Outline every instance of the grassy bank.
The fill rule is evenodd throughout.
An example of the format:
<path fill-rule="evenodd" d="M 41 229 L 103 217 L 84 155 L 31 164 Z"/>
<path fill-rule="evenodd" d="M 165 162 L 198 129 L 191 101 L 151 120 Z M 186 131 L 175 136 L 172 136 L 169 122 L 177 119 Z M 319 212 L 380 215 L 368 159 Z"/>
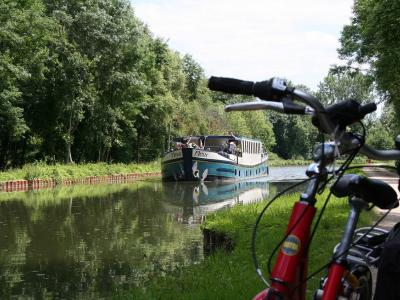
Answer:
<path fill-rule="evenodd" d="M 268 154 L 268 165 L 271 167 L 276 167 L 291 166 L 295 166 L 308 165 L 310 162 L 310 160 L 300 159 L 283 159 L 276 154 L 271 152 L 271 153 Z"/>
<path fill-rule="evenodd" d="M 54 179 L 58 180 L 67 179 L 78 179 L 93 176 L 113 175 L 120 174 L 138 173 L 155 172 L 160 171 L 160 161 L 154 161 L 154 162 L 138 164 L 124 164 L 120 163 L 116 164 L 99 163 L 85 164 L 59 164 L 49 165 L 42 163 L 29 164 L 19 169 L 12 169 L 4 172 L 0 172 L 0 181 L 15 180 L 30 180 L 38 178 L 43 179 Z"/>
<path fill-rule="evenodd" d="M 160 172 L 161 168 L 159 159 L 154 162 L 137 164 L 136 163 L 126 164 L 120 163 L 114 164 L 100 163 L 78 164 L 59 164 L 49 165 L 40 162 L 32 164 L 28 164 L 21 168 L 8 170 L 0 173 L 0 182 L 11 180 L 30 180 L 39 178 L 42 179 L 54 179 L 58 180 L 69 179 L 78 179 L 93 176 L 115 175 L 120 174 L 156 172 Z M 271 152 L 268 164 L 271 167 L 297 166 L 310 164 L 311 160 L 297 159 L 289 159 L 287 160 L 280 158 L 275 154 Z M 358 163 L 365 163 L 364 159 L 355 162 Z"/>
<path fill-rule="evenodd" d="M 117 294 L 115 298 L 120 299 L 250 299 L 258 292 L 264 288 L 255 273 L 251 258 L 250 243 L 252 228 L 257 215 L 262 209 L 266 202 L 244 206 L 237 206 L 229 210 L 220 212 L 207 217 L 204 227 L 220 232 L 227 233 L 233 238 L 235 247 L 232 253 L 228 254 L 220 252 L 206 259 L 202 263 L 188 268 L 184 268 L 166 277 L 155 276 L 151 281 L 146 283 L 143 287 Z M 310 271 L 316 270 L 330 260 L 332 247 L 337 243 L 341 236 L 343 226 L 347 218 L 348 210 L 347 200 L 343 199 L 332 198 L 321 222 L 310 251 Z M 282 237 L 293 203 L 298 199 L 298 195 L 290 195 L 282 198 L 272 205 L 261 223 L 257 247 L 259 260 L 262 264 L 262 268 L 266 274 L 266 262 L 272 250 Z M 320 274 L 309 282 L 308 295 L 307 299 L 310 298 L 311 292 L 318 285 Z M 364 213 L 361 220 L 360 225 L 364 225 L 370 223 L 373 217 L 372 213 Z M 318 206 L 323 205 L 320 200 Z"/>
<path fill-rule="evenodd" d="M 274 153 L 270 153 L 269 156 L 268 165 L 271 167 L 295 166 L 309 165 L 312 161 L 312 159 L 311 158 L 307 159 L 283 159 Z M 366 164 L 368 160 L 364 157 L 359 157 L 357 156 L 352 162 L 353 165 L 360 164 Z M 344 158 L 336 161 L 336 163 L 338 166 L 345 162 Z"/>

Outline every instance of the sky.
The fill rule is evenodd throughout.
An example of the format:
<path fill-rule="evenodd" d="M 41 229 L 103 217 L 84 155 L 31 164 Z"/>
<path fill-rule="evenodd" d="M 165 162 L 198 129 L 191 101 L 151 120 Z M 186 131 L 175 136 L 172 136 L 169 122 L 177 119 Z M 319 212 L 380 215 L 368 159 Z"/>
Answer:
<path fill-rule="evenodd" d="M 344 25 L 350 23 L 353 0 L 248 0 L 244 1 L 234 0 L 131 0 L 136 16 L 149 26 L 155 36 L 163 38 L 171 48 L 183 54 L 189 53 L 204 68 L 206 76 L 222 76 L 248 80 L 263 80 L 273 77 L 284 77 L 296 84 L 304 84 L 315 90 L 326 75 L 331 65 L 339 63 L 337 49 L 340 45 L 339 41 L 340 33 Z"/>

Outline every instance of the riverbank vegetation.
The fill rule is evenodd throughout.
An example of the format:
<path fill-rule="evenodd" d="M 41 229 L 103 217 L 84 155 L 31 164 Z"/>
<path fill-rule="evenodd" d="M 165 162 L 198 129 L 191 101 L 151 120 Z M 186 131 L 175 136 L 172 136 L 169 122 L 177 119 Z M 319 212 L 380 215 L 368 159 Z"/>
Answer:
<path fill-rule="evenodd" d="M 58 164 L 50 165 L 43 163 L 28 164 L 19 169 L 13 169 L 6 171 L 0 173 L 0 181 L 14 180 L 53 179 L 59 181 L 65 179 L 82 179 L 88 177 L 95 176 L 118 175 L 137 173 L 160 172 L 160 161 L 153 161 L 153 162 L 137 164 L 136 163 L 126 164 L 119 163 L 115 164 L 102 163 L 84 164 Z"/>
<path fill-rule="evenodd" d="M 237 206 L 225 211 L 220 211 L 207 217 L 204 227 L 217 232 L 227 234 L 233 239 L 234 249 L 230 254 L 220 251 L 206 259 L 200 264 L 180 269 L 165 277 L 157 276 L 140 288 L 133 290 L 128 293 L 119 293 L 116 299 L 250 299 L 264 288 L 256 274 L 252 261 L 250 250 L 250 243 L 253 225 L 257 216 L 267 202 L 258 203 L 244 206 Z M 332 197 L 319 226 L 310 250 L 310 272 L 314 271 L 328 262 L 332 254 L 332 250 L 341 237 L 343 227 L 347 218 L 349 207 L 345 198 L 340 199 Z M 264 273 L 268 276 L 266 263 L 271 252 L 280 240 L 286 226 L 293 203 L 298 199 L 298 195 L 292 194 L 283 197 L 271 206 L 260 224 L 257 243 L 257 254 Z M 311 291 L 318 285 L 321 274 L 317 274 L 309 283 L 307 299 L 311 297 Z M 373 212 L 363 213 L 359 226 L 370 224 L 374 216 Z M 326 193 L 319 197 L 318 206 L 320 209 Z"/>
<path fill-rule="evenodd" d="M 207 79 L 201 66 L 190 54 L 181 54 L 169 48 L 166 41 L 154 36 L 149 28 L 135 16 L 129 0 L 71 1 L 38 0 L 26 1 L 5 0 L 0 3 L 0 71 L 0 165 L 0 169 L 10 169 L 40 161 L 46 164 L 104 162 L 124 163 L 153 161 L 169 148 L 174 137 L 197 134 L 233 134 L 262 139 L 267 150 L 285 159 L 306 159 L 311 156 L 312 146 L 321 139 L 308 117 L 286 116 L 268 112 L 237 112 L 228 114 L 223 111 L 223 104 L 247 100 L 248 98 L 211 92 L 206 87 Z M 383 84 L 376 85 L 380 57 L 371 53 L 377 73 L 345 68 L 334 68 L 323 80 L 316 91 L 311 91 L 305 86 L 294 84 L 315 94 L 326 104 L 339 100 L 351 98 L 366 102 L 380 98 L 386 104 L 382 114 L 370 117 L 365 124 L 370 133 L 368 142 L 377 147 L 393 147 L 397 111 L 393 109 L 395 91 Z M 342 55 L 349 57 L 356 50 L 349 41 L 362 37 L 349 29 L 361 30 L 365 24 L 355 19 L 349 28 L 345 27 L 342 40 Z M 395 47 L 387 47 L 388 51 L 399 57 Z M 356 9 L 355 13 L 365 13 Z M 394 71 L 389 74 L 399 74 Z"/>

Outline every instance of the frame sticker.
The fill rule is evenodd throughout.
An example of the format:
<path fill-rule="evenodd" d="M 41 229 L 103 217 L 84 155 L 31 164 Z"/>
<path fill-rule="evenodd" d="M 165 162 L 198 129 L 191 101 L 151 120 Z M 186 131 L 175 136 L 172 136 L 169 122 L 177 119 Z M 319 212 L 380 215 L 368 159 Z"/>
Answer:
<path fill-rule="evenodd" d="M 288 256 L 293 256 L 298 254 L 301 248 L 301 243 L 298 237 L 294 235 L 289 235 L 286 239 L 282 245 L 282 249 L 281 247 L 283 253 Z"/>

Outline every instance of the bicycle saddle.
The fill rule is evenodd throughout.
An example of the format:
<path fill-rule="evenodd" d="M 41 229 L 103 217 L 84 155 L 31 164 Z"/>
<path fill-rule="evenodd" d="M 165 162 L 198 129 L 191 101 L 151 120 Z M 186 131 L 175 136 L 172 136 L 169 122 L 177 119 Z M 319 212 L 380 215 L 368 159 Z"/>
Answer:
<path fill-rule="evenodd" d="M 388 184 L 380 180 L 367 178 L 367 177 L 354 174 L 346 174 L 339 179 L 331 188 L 333 194 L 338 197 L 352 196 L 356 196 L 362 199 L 367 202 L 375 205 L 382 209 L 390 209 L 399 206 L 399 202 L 397 198 L 397 194 L 395 190 Z"/>

